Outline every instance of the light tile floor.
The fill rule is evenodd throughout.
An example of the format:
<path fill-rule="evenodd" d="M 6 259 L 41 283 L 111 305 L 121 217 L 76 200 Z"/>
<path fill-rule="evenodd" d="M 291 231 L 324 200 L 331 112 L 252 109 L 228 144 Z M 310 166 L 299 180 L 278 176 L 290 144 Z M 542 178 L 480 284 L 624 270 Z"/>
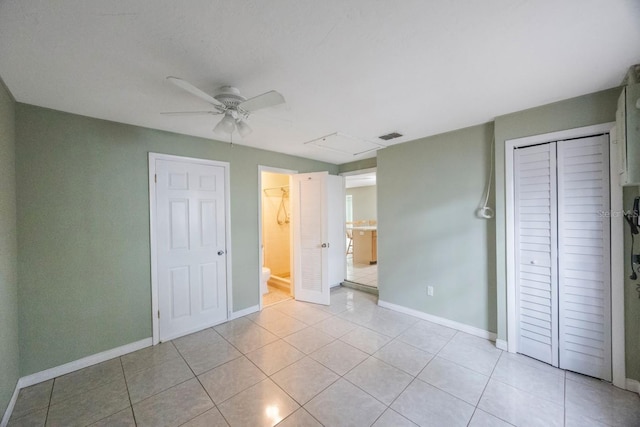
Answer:
<path fill-rule="evenodd" d="M 360 263 L 353 264 L 353 254 L 347 254 L 347 280 L 360 284 L 376 287 L 378 286 L 377 264 L 372 265 Z"/>
<path fill-rule="evenodd" d="M 148 348 L 21 390 L 9 426 L 229 426 L 413 426 L 640 426 L 640 397 L 594 379 L 559 370 L 523 356 L 500 351 L 492 342 L 377 306 L 373 295 L 343 288 L 332 291 L 330 307 L 292 301 L 283 302 L 253 314 L 158 346 Z"/>
<path fill-rule="evenodd" d="M 270 285 L 266 285 L 268 286 L 268 292 L 262 295 L 263 301 L 263 308 L 287 300 L 292 299 L 290 292 L 286 292 L 280 289 Z"/>

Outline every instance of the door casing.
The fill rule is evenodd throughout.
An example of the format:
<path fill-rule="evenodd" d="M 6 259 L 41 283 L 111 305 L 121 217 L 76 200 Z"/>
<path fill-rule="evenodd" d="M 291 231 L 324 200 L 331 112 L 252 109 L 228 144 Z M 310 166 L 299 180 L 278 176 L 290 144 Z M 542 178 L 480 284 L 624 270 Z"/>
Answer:
<path fill-rule="evenodd" d="M 149 164 L 149 192 L 150 238 L 151 272 L 151 307 L 152 329 L 152 342 L 154 346 L 160 342 L 159 320 L 157 314 L 159 309 L 158 298 L 158 285 L 157 270 L 158 266 L 157 253 L 157 244 L 156 237 L 157 227 L 155 183 L 156 171 L 156 160 L 170 160 L 195 163 L 216 166 L 224 168 L 225 180 L 225 214 L 226 264 L 227 274 L 226 278 L 227 298 L 227 320 L 231 317 L 233 304 L 232 291 L 232 262 L 230 195 L 230 163 L 205 159 L 186 157 L 149 152 L 148 160 Z"/>
<path fill-rule="evenodd" d="M 566 139 L 577 138 L 606 133 L 610 135 L 610 174 L 610 202 L 612 211 L 622 210 L 622 191 L 619 184 L 616 147 L 615 132 L 615 122 L 602 124 L 508 140 L 505 141 L 505 190 L 506 280 L 507 302 L 507 350 L 515 354 L 518 350 L 517 338 L 515 260 L 514 172 L 513 151 L 516 147 L 531 145 Z M 621 388 L 626 388 L 624 326 L 624 285 L 622 256 L 617 256 L 623 249 L 622 218 L 612 214 L 611 219 L 611 314 L 612 372 L 613 384 Z"/>

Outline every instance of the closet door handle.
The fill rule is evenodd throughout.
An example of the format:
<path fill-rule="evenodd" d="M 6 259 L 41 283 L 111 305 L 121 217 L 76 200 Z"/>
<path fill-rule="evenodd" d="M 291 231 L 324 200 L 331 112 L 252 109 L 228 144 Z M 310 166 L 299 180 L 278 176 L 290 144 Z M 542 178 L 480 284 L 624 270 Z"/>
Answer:
<path fill-rule="evenodd" d="M 221 250 L 216 253 L 220 256 L 224 254 L 225 252 L 222 250 Z"/>

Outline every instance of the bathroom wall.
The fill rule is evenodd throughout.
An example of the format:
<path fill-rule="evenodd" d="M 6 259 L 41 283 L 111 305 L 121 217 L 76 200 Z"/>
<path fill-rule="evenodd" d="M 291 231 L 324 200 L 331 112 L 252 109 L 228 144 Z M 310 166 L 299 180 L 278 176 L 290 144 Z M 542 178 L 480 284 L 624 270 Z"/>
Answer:
<path fill-rule="evenodd" d="M 270 268 L 272 275 L 283 277 L 288 277 L 290 274 L 290 235 L 291 227 L 288 218 L 290 214 L 290 201 L 287 194 L 284 199 L 284 204 L 287 214 L 280 208 L 283 194 L 279 187 L 286 187 L 288 192 L 289 179 L 289 175 L 267 172 L 262 172 L 262 232 L 265 258 L 264 265 Z M 284 222 L 282 225 L 277 222 Z"/>
<path fill-rule="evenodd" d="M 346 194 L 352 196 L 353 216 L 353 221 L 366 220 L 377 220 L 377 190 L 376 186 L 365 186 L 363 187 L 357 187 L 346 189 Z"/>

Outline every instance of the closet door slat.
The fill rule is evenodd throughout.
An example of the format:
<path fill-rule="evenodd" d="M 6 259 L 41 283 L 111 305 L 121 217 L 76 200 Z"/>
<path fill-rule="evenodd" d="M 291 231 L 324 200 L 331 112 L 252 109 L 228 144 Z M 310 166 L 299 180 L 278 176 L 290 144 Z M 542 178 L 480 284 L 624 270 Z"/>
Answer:
<path fill-rule="evenodd" d="M 558 230 L 559 353 L 560 368 L 566 369 L 611 381 L 610 238 L 610 223 L 608 215 L 602 215 L 609 210 L 609 142 L 607 135 L 557 142 Z"/>

